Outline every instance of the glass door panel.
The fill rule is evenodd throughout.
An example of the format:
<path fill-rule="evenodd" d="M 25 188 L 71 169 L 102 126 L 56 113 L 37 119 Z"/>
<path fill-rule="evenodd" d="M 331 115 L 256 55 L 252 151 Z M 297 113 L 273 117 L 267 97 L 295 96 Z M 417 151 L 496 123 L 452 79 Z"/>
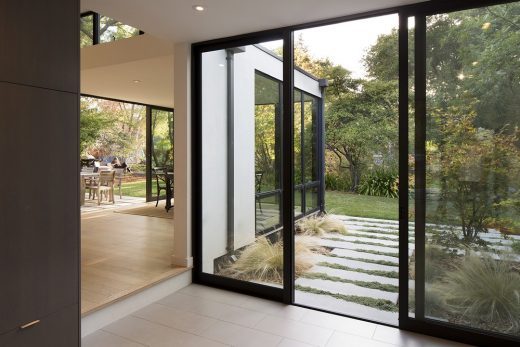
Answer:
<path fill-rule="evenodd" d="M 520 122 L 520 3 L 513 3 L 427 16 L 425 29 L 426 111 L 424 143 L 416 147 L 417 155 L 426 159 L 415 164 L 424 166 L 424 216 L 426 225 L 423 237 L 415 243 L 416 273 L 415 318 L 520 337 L 520 256 L 518 251 L 520 243 L 520 212 L 518 208 L 520 187 L 520 150 L 518 129 Z"/>
<path fill-rule="evenodd" d="M 202 159 L 202 272 L 230 283 L 248 282 L 263 286 L 282 288 L 284 271 L 281 208 L 282 197 L 281 174 L 281 137 L 283 61 L 277 53 L 283 49 L 282 40 L 255 45 L 242 46 L 202 53 L 201 61 L 202 67 Z"/>

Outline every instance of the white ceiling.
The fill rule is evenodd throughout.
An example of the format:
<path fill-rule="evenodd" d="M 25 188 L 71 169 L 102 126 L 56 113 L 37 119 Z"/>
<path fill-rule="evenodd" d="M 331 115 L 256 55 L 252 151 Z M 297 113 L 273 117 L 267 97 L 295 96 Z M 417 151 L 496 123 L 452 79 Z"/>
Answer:
<path fill-rule="evenodd" d="M 142 30 L 155 36 L 170 40 L 175 43 L 182 42 L 195 42 L 241 34 L 336 17 L 419 2 L 422 0 L 145 0 L 82 0 L 81 11 L 93 10 L 112 17 Z M 193 10 L 192 5 L 204 5 L 207 9 L 201 13 Z"/>
<path fill-rule="evenodd" d="M 225 37 L 292 25 L 413 3 L 421 0 L 235 0 L 81 0 L 81 12 L 92 10 L 111 17 L 145 31 L 145 35 L 111 43 L 82 48 L 81 53 L 81 89 L 82 93 L 168 107 L 173 107 L 173 47 L 175 43 L 184 42 L 190 43 Z M 192 7 L 196 4 L 206 6 L 205 12 L 195 12 Z M 134 84 L 133 80 L 142 80 Z"/>
<path fill-rule="evenodd" d="M 81 49 L 81 93 L 167 107 L 173 107 L 173 69 L 174 63 L 173 46 L 170 42 L 161 40 L 147 34 L 106 44 L 85 47 Z M 139 84 L 133 81 L 140 80 Z"/>

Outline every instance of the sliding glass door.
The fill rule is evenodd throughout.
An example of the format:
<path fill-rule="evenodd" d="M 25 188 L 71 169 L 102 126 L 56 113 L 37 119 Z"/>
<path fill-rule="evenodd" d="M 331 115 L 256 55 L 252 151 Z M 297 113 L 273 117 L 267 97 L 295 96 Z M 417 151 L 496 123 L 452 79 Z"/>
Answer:
<path fill-rule="evenodd" d="M 508 3 L 477 8 L 427 11 L 415 17 L 415 28 L 409 28 L 415 35 L 415 154 L 411 161 L 415 174 L 409 182 L 410 191 L 414 197 L 415 232 L 410 231 L 408 318 L 406 324 L 443 329 L 450 334 L 471 336 L 476 332 L 483 334 L 479 343 L 489 345 L 489 335 L 502 336 L 510 341 L 518 341 L 520 337 L 520 211 L 520 143 L 519 138 L 520 114 L 520 3 Z"/>
<path fill-rule="evenodd" d="M 283 61 L 282 57 L 283 40 L 236 46 L 202 52 L 200 58 L 201 97 L 200 102 L 200 154 L 202 199 L 200 207 L 202 219 L 201 232 L 201 272 L 200 276 L 213 283 L 227 284 L 233 287 L 265 293 L 281 299 L 284 273 L 283 225 L 281 203 L 283 197 L 281 175 L 281 142 Z"/>
<path fill-rule="evenodd" d="M 431 2 L 380 12 L 371 21 L 368 14 L 331 20 L 328 35 L 323 35 L 324 22 L 316 23 L 316 49 L 305 45 L 300 34 L 312 28 L 312 24 L 202 43 L 194 45 L 193 191 L 194 281 L 246 293 L 429 334 L 475 344 L 508 346 L 520 342 L 520 97 L 520 4 L 485 1 L 457 1 Z M 371 44 L 362 38 L 356 58 L 350 45 L 341 61 L 337 56 L 342 40 L 325 56 L 323 39 L 346 32 L 366 39 L 367 31 L 376 31 Z M 350 30 L 339 31 L 339 24 L 351 24 Z M 353 60 L 358 70 L 347 66 Z"/>

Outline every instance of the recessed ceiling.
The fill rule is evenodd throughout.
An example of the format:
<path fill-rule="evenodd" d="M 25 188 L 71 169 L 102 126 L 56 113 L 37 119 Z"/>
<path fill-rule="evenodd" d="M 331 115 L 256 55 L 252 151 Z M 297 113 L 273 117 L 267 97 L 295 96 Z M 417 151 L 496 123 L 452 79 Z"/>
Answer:
<path fill-rule="evenodd" d="M 147 34 L 110 43 L 81 48 L 81 93 L 166 107 L 173 107 L 174 85 L 173 67 L 174 65 L 173 46 L 170 42 L 157 39 Z"/>
<path fill-rule="evenodd" d="M 83 12 L 89 10 L 95 11 L 114 18 L 158 37 L 170 40 L 175 43 L 184 42 L 195 42 L 269 29 L 347 15 L 419 2 L 421 0 L 366 0 L 362 1 L 342 0 L 204 0 L 197 1 L 187 0 L 82 0 L 81 8 Z M 206 10 L 198 12 L 194 10 L 193 5 L 202 5 Z"/>

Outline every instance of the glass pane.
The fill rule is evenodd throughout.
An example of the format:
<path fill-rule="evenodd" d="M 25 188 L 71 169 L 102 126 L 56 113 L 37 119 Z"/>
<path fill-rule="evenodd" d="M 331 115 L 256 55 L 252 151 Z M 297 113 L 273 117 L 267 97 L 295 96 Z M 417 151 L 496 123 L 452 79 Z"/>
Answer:
<path fill-rule="evenodd" d="M 302 113 L 301 96 L 301 92 L 295 90 L 294 95 L 294 154 L 294 184 L 296 185 L 303 184 L 302 161 Z"/>
<path fill-rule="evenodd" d="M 316 210 L 318 207 L 318 187 L 314 186 L 312 187 L 307 187 L 306 190 L 306 198 L 305 196 L 306 202 L 306 213 Z"/>
<path fill-rule="evenodd" d="M 280 175 L 281 156 L 279 135 L 281 120 L 281 83 L 283 75 L 282 61 L 263 47 L 251 45 L 202 53 L 202 204 L 203 224 L 202 228 L 203 272 L 215 275 L 272 286 L 281 287 L 283 275 L 283 249 L 280 213 L 281 196 Z"/>
<path fill-rule="evenodd" d="M 343 314 L 394 325 L 398 323 L 398 176 L 398 15 L 388 15 L 307 29 L 295 32 L 294 62 L 302 74 L 315 81 L 294 86 L 303 92 L 303 110 L 295 107 L 295 113 L 303 111 L 303 150 L 302 165 L 305 187 L 302 205 L 306 215 L 319 208 L 319 198 L 325 194 L 324 209 L 328 213 L 302 217 L 296 224 L 295 240 L 301 253 L 296 253 L 296 264 L 306 251 L 316 255 L 308 268 L 301 262 L 296 274 L 295 299 L 297 303 Z M 320 146 L 325 146 L 325 192 L 320 191 L 319 179 L 320 165 L 318 155 Z M 325 128 L 322 134 L 318 133 L 319 117 L 323 117 Z M 323 79 L 328 81 L 324 98 L 320 87 Z M 295 84 L 303 77 L 296 72 Z M 321 102 L 324 107 L 321 115 Z"/>
<path fill-rule="evenodd" d="M 80 20 L 80 47 L 88 46 L 93 44 L 93 15 L 88 15 L 86 16 L 82 16 Z"/>
<path fill-rule="evenodd" d="M 100 43 L 110 42 L 125 38 L 128 38 L 139 35 L 139 29 L 130 26 L 122 23 L 114 19 L 105 16 L 101 16 L 100 21 Z"/>
<path fill-rule="evenodd" d="M 318 155 L 317 131 L 318 103 L 318 98 L 304 93 L 304 125 L 303 129 L 304 135 L 304 182 L 318 181 L 318 170 L 319 164 L 317 155 Z"/>
<path fill-rule="evenodd" d="M 174 136 L 174 124 L 173 119 L 174 115 L 173 111 L 153 108 L 151 110 L 151 132 L 152 136 L 151 167 L 161 171 L 161 168 L 166 168 L 170 171 L 173 171 Z M 157 186 L 160 185 L 165 186 L 152 172 L 152 198 L 157 197 Z M 165 194 L 164 189 L 163 188 L 161 195 Z"/>
<path fill-rule="evenodd" d="M 294 210 L 295 216 L 296 218 L 301 216 L 303 212 L 303 199 L 302 188 L 295 188 L 294 195 Z"/>
<path fill-rule="evenodd" d="M 427 17 L 427 125 L 426 148 L 426 235 L 425 268 L 416 271 L 424 271 L 426 295 L 424 305 L 425 317 L 481 330 L 520 336 L 519 264 L 520 226 L 520 153 L 518 128 L 520 124 L 520 3 L 512 3 Z"/>

